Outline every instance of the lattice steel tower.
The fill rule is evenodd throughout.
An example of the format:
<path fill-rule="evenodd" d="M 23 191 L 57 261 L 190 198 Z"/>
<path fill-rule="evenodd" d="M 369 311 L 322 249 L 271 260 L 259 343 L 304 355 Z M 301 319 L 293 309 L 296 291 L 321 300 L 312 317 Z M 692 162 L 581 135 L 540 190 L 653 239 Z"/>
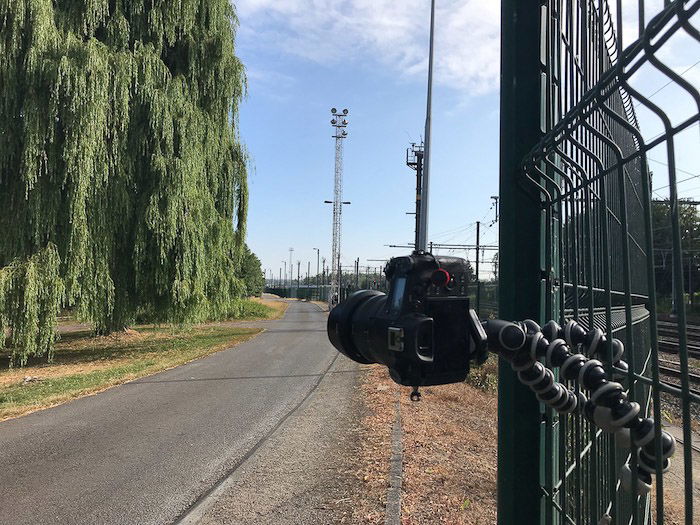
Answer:
<path fill-rule="evenodd" d="M 335 168 L 333 210 L 332 256 L 331 263 L 331 285 L 328 300 L 331 309 L 340 299 L 340 291 L 339 287 L 341 267 L 340 260 L 340 256 L 342 221 L 342 206 L 349 203 L 342 200 L 343 154 L 343 140 L 348 136 L 346 128 L 348 124 L 347 117 L 349 113 L 347 109 L 343 109 L 341 113 L 335 108 L 331 108 L 332 117 L 331 124 L 334 128 L 335 150 Z"/>

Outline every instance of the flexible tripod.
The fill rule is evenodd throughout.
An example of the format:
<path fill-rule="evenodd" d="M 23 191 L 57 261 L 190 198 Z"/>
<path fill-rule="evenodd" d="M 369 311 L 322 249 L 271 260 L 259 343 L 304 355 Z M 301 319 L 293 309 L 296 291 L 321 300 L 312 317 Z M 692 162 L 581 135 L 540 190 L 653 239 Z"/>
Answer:
<path fill-rule="evenodd" d="M 640 416 L 640 405 L 629 401 L 622 385 L 611 379 L 627 377 L 628 364 L 622 360 L 625 348 L 620 340 L 613 338 L 609 341 L 600 329 L 586 330 L 575 321 L 569 321 L 563 328 L 552 320 L 541 327 L 531 319 L 516 323 L 500 320 L 486 320 L 479 326 L 470 326 L 471 332 L 477 343 L 477 348 L 486 346 L 489 350 L 509 362 L 521 382 L 529 387 L 540 401 L 560 413 L 582 412 L 587 419 L 605 432 L 614 433 L 618 444 L 638 447 L 639 482 L 638 491 L 646 494 L 651 488 L 652 476 L 657 470 L 657 463 L 661 461 L 661 472 L 667 472 L 675 447 L 675 438 L 663 429 L 660 434 L 660 448 L 655 438 L 654 419 Z M 559 368 L 560 377 L 576 382 L 580 388 L 576 393 L 555 380 L 552 368 Z M 628 489 L 631 485 L 631 471 L 626 464 L 621 473 L 621 480 Z M 612 362 L 614 378 L 608 378 L 602 362 L 594 357 Z M 583 390 L 589 391 L 589 399 L 583 394 Z M 540 362 L 541 357 L 545 359 L 546 366 Z"/>

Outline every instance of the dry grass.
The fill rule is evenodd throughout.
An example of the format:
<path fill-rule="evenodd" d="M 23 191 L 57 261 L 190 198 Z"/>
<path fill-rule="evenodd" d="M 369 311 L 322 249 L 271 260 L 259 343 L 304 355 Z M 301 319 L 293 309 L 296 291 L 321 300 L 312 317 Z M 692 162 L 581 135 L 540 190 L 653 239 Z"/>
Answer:
<path fill-rule="evenodd" d="M 373 367 L 364 379 L 362 390 L 368 414 L 363 420 L 364 434 L 359 460 L 363 465 L 359 473 L 365 484 L 365 497 L 358 504 L 356 519 L 358 523 L 382 523 L 387 490 L 392 426 L 394 418 L 397 395 L 399 391 L 403 432 L 404 474 L 402 501 L 402 521 L 403 525 L 426 524 L 493 524 L 496 520 L 497 426 L 497 401 L 487 381 L 485 390 L 464 383 L 422 389 L 423 397 L 421 402 L 415 403 L 409 400 L 410 389 L 395 386 L 383 368 Z"/>
<path fill-rule="evenodd" d="M 497 425 L 497 397 L 466 383 L 424 388 L 422 400 L 418 403 L 410 402 L 406 388 L 401 397 L 401 405 L 404 436 L 404 480 L 402 508 L 402 521 L 405 525 L 434 523 L 483 525 L 496 523 Z"/>
<path fill-rule="evenodd" d="M 361 423 L 363 427 L 357 472 L 366 489 L 358 499 L 353 522 L 375 524 L 384 523 L 391 443 L 391 430 L 394 418 L 397 395 L 399 391 L 403 432 L 403 462 L 402 525 L 440 524 L 461 525 L 494 524 L 497 518 L 497 404 L 496 389 L 497 361 L 490 360 L 482 367 L 472 370 L 467 383 L 424 388 L 422 401 L 414 403 L 409 400 L 410 389 L 396 386 L 383 367 L 373 366 L 364 378 L 361 390 L 367 414 Z M 677 458 L 672 463 L 672 469 L 664 477 L 664 519 L 670 525 L 685 524 L 683 462 Z M 652 493 L 652 516 L 655 516 L 655 499 Z"/>
<path fill-rule="evenodd" d="M 391 455 L 391 434 L 394 421 L 398 388 L 390 379 L 383 368 L 372 366 L 363 377 L 360 392 L 364 405 L 364 416 L 361 423 L 359 446 L 355 468 L 356 476 L 361 480 L 363 487 L 362 493 L 356 496 L 353 511 L 353 523 L 374 524 L 384 523 L 387 490 L 389 486 L 389 462 Z"/>

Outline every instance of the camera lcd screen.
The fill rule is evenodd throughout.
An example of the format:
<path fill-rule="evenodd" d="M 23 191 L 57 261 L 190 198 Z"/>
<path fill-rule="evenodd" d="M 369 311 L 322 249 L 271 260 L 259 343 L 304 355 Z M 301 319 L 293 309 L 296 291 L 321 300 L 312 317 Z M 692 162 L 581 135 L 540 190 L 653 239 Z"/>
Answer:
<path fill-rule="evenodd" d="M 407 277 L 398 277 L 395 282 L 392 290 L 393 294 L 391 300 L 391 308 L 392 312 L 397 312 L 401 310 L 402 303 L 406 285 Z"/>

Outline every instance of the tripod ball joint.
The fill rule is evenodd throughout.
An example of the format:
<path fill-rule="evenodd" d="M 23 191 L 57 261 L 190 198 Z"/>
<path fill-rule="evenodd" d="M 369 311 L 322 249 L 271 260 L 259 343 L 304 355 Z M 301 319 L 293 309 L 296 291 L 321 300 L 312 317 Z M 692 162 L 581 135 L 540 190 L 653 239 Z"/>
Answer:
<path fill-rule="evenodd" d="M 576 321 L 570 320 L 562 327 L 553 320 L 541 327 L 531 319 L 516 323 L 499 320 L 489 320 L 482 323 L 490 350 L 509 362 L 521 382 L 534 392 L 538 400 L 560 413 L 582 412 L 585 418 L 605 432 L 613 434 L 618 445 L 638 448 L 637 490 L 642 494 L 651 490 L 652 474 L 667 471 L 675 448 L 675 438 L 666 431 L 660 430 L 657 443 L 653 419 L 640 416 L 641 409 L 638 403 L 629 401 L 622 385 L 612 379 L 625 378 L 630 367 L 621 359 L 624 354 L 624 345 L 619 339 L 609 339 L 598 327 L 587 331 Z M 561 378 L 578 383 L 579 389 L 589 391 L 589 399 L 581 391 L 577 394 L 555 379 L 552 368 L 559 368 Z M 622 485 L 632 491 L 632 472 L 628 464 L 621 471 Z M 614 366 L 613 378 L 608 378 L 602 360 Z M 658 447 L 662 456 L 657 457 Z"/>
<path fill-rule="evenodd" d="M 638 469 L 637 476 L 637 493 L 641 495 L 646 495 L 651 491 L 652 483 L 652 476 L 646 471 Z M 632 472 L 630 467 L 627 463 L 622 466 L 620 473 L 620 481 L 624 490 L 629 493 L 633 490 Z"/>
<path fill-rule="evenodd" d="M 559 343 L 552 345 L 548 343 L 540 331 L 539 325 L 533 321 L 527 320 L 522 323 L 514 323 L 498 320 L 490 320 L 483 323 L 490 349 L 498 349 L 497 353 L 504 359 L 509 362 L 523 384 L 527 385 L 536 395 L 538 400 L 548 405 L 558 412 L 565 413 L 572 413 L 581 405 L 580 398 L 563 384 L 556 382 L 553 372 L 537 361 L 537 357 L 550 351 L 550 354 L 556 350 L 557 359 L 565 358 L 565 354 L 559 348 Z"/>
<path fill-rule="evenodd" d="M 577 322 L 573 320 L 569 320 L 563 328 L 554 321 L 549 321 L 542 329 L 543 334 L 550 340 L 558 338 L 564 339 L 569 347 L 574 348 L 580 345 L 586 349 L 588 355 L 597 357 L 614 365 L 620 362 L 624 354 L 624 344 L 619 339 L 613 338 L 609 341 L 605 334 L 598 327 L 587 331 Z M 609 359 L 610 353 L 610 348 L 612 351 L 612 359 Z"/>

